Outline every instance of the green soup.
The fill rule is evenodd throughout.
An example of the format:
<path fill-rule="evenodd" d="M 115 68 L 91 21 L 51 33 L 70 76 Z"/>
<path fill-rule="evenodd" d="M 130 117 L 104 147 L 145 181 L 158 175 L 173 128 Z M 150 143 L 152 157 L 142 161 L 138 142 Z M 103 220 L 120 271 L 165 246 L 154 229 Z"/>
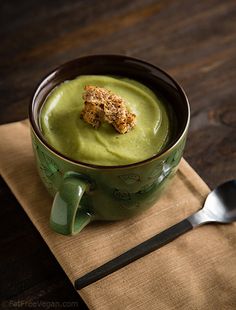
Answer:
<path fill-rule="evenodd" d="M 42 133 L 48 143 L 62 154 L 72 159 L 86 163 L 109 166 L 116 165 L 123 165 L 138 162 L 149 158 L 158 153 L 165 147 L 169 140 L 170 136 L 170 122 L 165 104 L 150 89 L 136 81 L 125 78 L 110 77 L 108 76 L 89 75 L 87 76 L 80 76 L 73 80 L 63 82 L 50 93 L 42 107 L 40 119 Z M 109 123 L 104 123 L 96 130 L 79 117 L 84 106 L 84 102 L 82 98 L 85 85 L 90 85 L 103 87 L 109 90 L 123 98 L 129 111 L 136 114 L 136 125 L 132 130 L 125 134 L 120 134 Z"/>

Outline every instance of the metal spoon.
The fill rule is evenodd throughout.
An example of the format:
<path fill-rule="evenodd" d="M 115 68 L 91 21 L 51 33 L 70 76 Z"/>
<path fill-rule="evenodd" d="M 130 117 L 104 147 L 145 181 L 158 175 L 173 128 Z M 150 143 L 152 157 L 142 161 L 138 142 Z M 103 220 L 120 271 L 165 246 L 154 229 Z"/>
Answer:
<path fill-rule="evenodd" d="M 110 261 L 88 273 L 75 281 L 75 288 L 78 290 L 106 276 L 136 260 L 139 258 L 144 256 L 168 243 L 184 233 L 200 225 L 212 222 L 221 223 L 230 223 L 236 220 L 236 180 L 231 180 L 219 186 L 210 193 L 205 201 L 203 208 L 182 221 L 174 225 L 162 232 L 147 240 Z"/>

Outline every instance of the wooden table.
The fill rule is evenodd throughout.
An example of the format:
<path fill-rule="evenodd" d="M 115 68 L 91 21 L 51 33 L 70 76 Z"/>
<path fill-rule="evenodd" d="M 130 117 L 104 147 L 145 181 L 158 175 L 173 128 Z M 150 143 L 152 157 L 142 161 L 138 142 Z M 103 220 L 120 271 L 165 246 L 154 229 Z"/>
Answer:
<path fill-rule="evenodd" d="M 0 52 L 0 63 L 1 73 L 0 124 L 26 118 L 28 105 L 37 83 L 50 71 L 60 64 L 77 57 L 88 54 L 107 53 L 123 54 L 141 58 L 163 68 L 182 84 L 190 100 L 192 120 L 185 152 L 185 157 L 207 183 L 211 187 L 236 176 L 236 0 L 229 1 L 211 0 L 204 1 L 184 0 L 177 1 L 173 0 L 158 1 L 150 0 L 76 1 L 70 0 L 45 1 L 27 1 L 5 1 L 1 3 Z M 68 302 L 71 309 L 78 305 L 80 309 L 87 309 L 30 221 L 27 217 L 3 180 L 1 178 L 0 185 L 1 208 L 0 215 L 1 239 L 0 243 L 1 253 L 0 273 L 1 277 L 1 293 L 6 307 L 13 308 L 20 302 L 39 308 L 46 308 L 47 303 L 58 302 L 58 308 L 63 308 L 63 302 Z"/>

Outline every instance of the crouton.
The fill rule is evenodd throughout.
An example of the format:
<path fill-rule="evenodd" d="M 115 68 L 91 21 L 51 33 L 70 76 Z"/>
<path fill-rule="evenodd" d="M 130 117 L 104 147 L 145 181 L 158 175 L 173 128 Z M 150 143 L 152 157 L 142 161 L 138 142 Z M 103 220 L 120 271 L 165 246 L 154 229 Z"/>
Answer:
<path fill-rule="evenodd" d="M 99 128 L 102 122 L 107 122 L 111 124 L 118 132 L 122 134 L 126 133 L 132 129 L 135 125 L 136 119 L 136 115 L 128 111 L 125 104 L 124 100 L 119 96 L 113 93 L 109 90 L 105 88 L 95 86 L 87 85 L 85 88 L 85 92 L 83 96 L 85 106 L 81 113 L 81 118 L 86 122 L 90 124 L 95 128 Z"/>

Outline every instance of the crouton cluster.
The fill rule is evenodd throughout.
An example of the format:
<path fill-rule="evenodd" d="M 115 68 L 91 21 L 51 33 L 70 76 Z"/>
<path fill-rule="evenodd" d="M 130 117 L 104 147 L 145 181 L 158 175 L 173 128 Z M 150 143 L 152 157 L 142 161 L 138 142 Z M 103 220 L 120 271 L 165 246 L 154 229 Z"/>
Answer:
<path fill-rule="evenodd" d="M 85 91 L 83 97 L 85 106 L 81 113 L 81 118 L 86 122 L 90 124 L 95 128 L 99 128 L 102 122 L 107 122 L 113 125 L 113 126 L 119 133 L 124 134 L 131 130 L 135 125 L 136 115 L 128 111 L 122 98 L 116 95 L 109 90 L 105 88 L 94 86 L 88 85 L 84 87 Z"/>

